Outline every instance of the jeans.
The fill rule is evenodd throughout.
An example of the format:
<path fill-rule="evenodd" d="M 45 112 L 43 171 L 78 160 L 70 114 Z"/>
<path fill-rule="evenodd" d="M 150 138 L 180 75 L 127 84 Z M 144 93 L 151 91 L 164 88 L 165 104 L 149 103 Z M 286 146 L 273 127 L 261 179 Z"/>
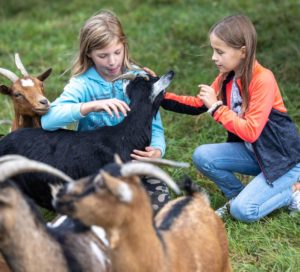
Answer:
<path fill-rule="evenodd" d="M 300 163 L 299 163 L 279 178 L 273 182 L 273 186 L 268 185 L 262 173 L 254 154 L 246 148 L 245 143 L 230 143 L 208 144 L 200 146 L 196 149 L 193 155 L 193 161 L 198 170 L 213 181 L 214 181 L 228 199 L 235 197 L 230 206 L 230 212 L 233 217 L 244 222 L 251 222 L 256 221 L 277 209 L 289 205 L 292 200 L 292 185 L 296 183 L 300 177 Z M 234 173 L 255 176 L 245 187 Z"/>

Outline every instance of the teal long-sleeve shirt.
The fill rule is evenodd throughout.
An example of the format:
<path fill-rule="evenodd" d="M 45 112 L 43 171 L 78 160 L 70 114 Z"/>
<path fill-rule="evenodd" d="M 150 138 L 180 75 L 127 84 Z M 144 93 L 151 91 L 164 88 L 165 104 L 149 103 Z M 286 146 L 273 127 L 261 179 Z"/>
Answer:
<path fill-rule="evenodd" d="M 129 104 L 129 99 L 126 95 L 123 89 L 123 85 L 120 79 L 113 84 L 104 80 L 92 66 L 84 73 L 78 76 L 71 78 L 69 82 L 65 87 L 62 93 L 51 105 L 50 109 L 46 115 L 42 116 L 41 123 L 43 129 L 52 131 L 66 126 L 72 123 L 77 122 L 77 131 L 84 131 L 97 129 L 99 127 L 115 125 L 123 121 L 124 117 L 121 112 L 119 120 L 116 116 L 112 117 L 105 111 L 97 112 L 92 112 L 85 116 L 81 115 L 80 110 L 81 104 L 90 101 L 104 99 L 116 98 Z M 163 127 L 159 111 L 152 122 L 152 134 L 150 146 L 160 149 L 163 157 L 165 153 L 166 146 Z"/>

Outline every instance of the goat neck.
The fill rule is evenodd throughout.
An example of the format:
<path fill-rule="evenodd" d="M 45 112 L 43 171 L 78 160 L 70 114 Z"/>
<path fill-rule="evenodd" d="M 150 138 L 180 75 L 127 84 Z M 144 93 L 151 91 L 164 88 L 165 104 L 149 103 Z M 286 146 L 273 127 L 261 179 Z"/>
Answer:
<path fill-rule="evenodd" d="M 131 188 L 136 196 L 138 193 L 138 195 L 132 204 L 131 210 L 133 211 L 118 227 L 112 226 L 107 229 L 109 239 L 112 250 L 112 267 L 114 272 L 118 271 L 123 272 L 129 271 L 136 272 L 141 271 L 141 267 L 144 272 L 160 271 L 164 271 L 165 258 L 164 257 L 166 249 L 164 243 L 156 229 L 153 222 L 153 213 L 148 196 L 145 190 L 136 189 L 134 184 Z M 138 252 L 142 252 L 142 254 L 135 254 Z"/>
<path fill-rule="evenodd" d="M 148 78 L 138 76 L 126 86 L 126 92 L 130 100 L 130 105 L 131 110 L 123 122 L 118 125 L 118 127 L 124 134 L 121 144 L 127 146 L 125 150 L 129 150 L 138 149 L 142 150 L 151 143 L 151 136 L 152 122 L 153 118 L 156 114 L 163 99 L 163 91 L 170 83 L 173 76 L 170 72 L 159 79 L 151 76 Z M 118 152 L 123 160 L 128 161 L 130 158 L 127 153 L 125 158 L 121 152 Z M 168 80 L 166 80 L 166 75 L 168 75 Z M 122 151 L 124 148 L 120 148 Z"/>
<path fill-rule="evenodd" d="M 25 115 L 17 114 L 16 113 L 15 118 L 13 121 L 11 130 L 13 131 L 19 128 L 31 128 L 29 127 L 36 128 L 41 126 L 41 125 L 39 116 L 31 116 Z"/>

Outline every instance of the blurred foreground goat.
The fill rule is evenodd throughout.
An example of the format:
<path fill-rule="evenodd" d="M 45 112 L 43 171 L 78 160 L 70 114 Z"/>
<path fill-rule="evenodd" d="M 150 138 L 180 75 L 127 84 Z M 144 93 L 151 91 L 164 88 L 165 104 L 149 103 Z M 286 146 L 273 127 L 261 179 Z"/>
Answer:
<path fill-rule="evenodd" d="M 9 271 L 9 267 L 13 272 L 84 272 L 106 272 L 110 271 L 110 259 L 106 241 L 103 235 L 103 230 L 95 226 L 85 226 L 78 221 L 62 216 L 58 218 L 54 224 L 45 225 L 41 216 L 33 203 L 23 195 L 10 179 L 15 175 L 21 174 L 25 172 L 45 172 L 63 179 L 67 182 L 73 181 L 71 179 L 56 169 L 47 165 L 37 162 L 14 156 L 5 156 L 0 158 L 0 253 L 0 268 L 0 272 Z"/>
<path fill-rule="evenodd" d="M 171 201 L 157 213 L 153 223 L 152 209 L 149 198 L 140 181 L 140 176 L 146 175 L 150 173 L 165 182 L 178 192 L 177 186 L 168 175 L 159 168 L 145 162 L 134 162 L 123 164 L 108 164 L 97 174 L 69 184 L 59 192 L 55 204 L 58 211 L 66 214 L 73 218 L 78 219 L 87 225 L 98 225 L 105 229 L 110 243 L 112 271 L 117 272 L 192 272 L 196 271 L 223 272 L 231 271 L 227 238 L 224 224 L 211 208 L 207 197 L 204 193 L 194 192 L 189 188 L 190 194 Z"/>

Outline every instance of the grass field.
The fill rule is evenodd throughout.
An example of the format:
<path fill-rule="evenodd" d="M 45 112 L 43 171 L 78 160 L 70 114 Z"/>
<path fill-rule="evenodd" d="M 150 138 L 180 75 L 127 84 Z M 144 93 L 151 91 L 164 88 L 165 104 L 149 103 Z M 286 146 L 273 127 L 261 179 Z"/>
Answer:
<path fill-rule="evenodd" d="M 300 102 L 299 97 L 300 45 L 300 2 L 295 0 L 285 1 L 263 1 L 259 0 L 245 1 L 229 0 L 225 1 L 197 0 L 115 0 L 63 1 L 29 0 L 25 1 L 15 0 L 6 1 L 0 0 L 0 66 L 16 72 L 12 54 L 19 52 L 25 66 L 31 74 L 37 75 L 49 67 L 53 67 L 53 73 L 46 81 L 46 93 L 52 102 L 60 93 L 70 77 L 68 71 L 78 45 L 78 33 L 85 20 L 102 8 L 111 9 L 119 16 L 129 40 L 129 45 L 132 57 L 139 63 L 152 69 L 159 75 L 171 69 L 177 73 L 169 89 L 177 93 L 194 95 L 198 92 L 197 85 L 201 83 L 210 84 L 218 72 L 211 62 L 211 50 L 208 43 L 207 34 L 209 28 L 216 21 L 227 15 L 243 12 L 251 18 L 256 27 L 258 35 L 258 60 L 273 71 L 278 81 L 289 113 L 300 129 Z M 245 224 L 228 217 L 224 219 L 230 243 L 230 253 L 234 271 L 300 271 L 300 214 L 291 216 L 284 208 L 255 223 Z M 182 161 L 191 162 L 192 151 L 200 144 L 225 141 L 226 131 L 205 114 L 195 117 L 180 115 L 161 110 L 161 112 L 165 128 L 167 144 L 166 158 Z M 199 173 L 192 167 L 187 170 L 167 169 L 177 181 L 186 173 L 208 191 L 213 208 L 218 207 L 226 201 L 215 185 Z M 8 98 L 0 95 L 0 120 L 13 118 L 12 107 Z M 0 134 L 8 133 L 9 126 L 1 125 Z M 10 84 L 7 80 L 1 77 L 1 84 Z M 242 177 L 245 182 L 250 179 Z"/>

